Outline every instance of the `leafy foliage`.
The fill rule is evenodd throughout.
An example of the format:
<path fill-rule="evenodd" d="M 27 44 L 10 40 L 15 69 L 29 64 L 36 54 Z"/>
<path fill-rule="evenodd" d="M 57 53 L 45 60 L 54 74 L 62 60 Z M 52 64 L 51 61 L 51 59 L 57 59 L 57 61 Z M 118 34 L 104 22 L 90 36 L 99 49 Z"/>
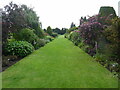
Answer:
<path fill-rule="evenodd" d="M 113 18 L 116 17 L 116 13 L 113 7 L 109 7 L 103 6 L 105 7 L 101 7 L 99 11 L 99 14 L 102 16 L 109 16 L 111 13 Z"/>
<path fill-rule="evenodd" d="M 28 27 L 32 28 L 32 30 L 33 28 L 35 33 L 38 37 L 43 38 L 44 36 L 44 35 L 41 28 L 42 28 L 42 23 L 39 23 L 39 18 L 36 13 L 37 12 L 33 11 L 33 9 L 26 6 L 26 5 L 22 5 L 20 6 L 24 9 L 23 10 L 25 16 L 25 20 L 27 23 Z"/>
<path fill-rule="evenodd" d="M 31 44 L 25 41 L 15 41 L 13 42 L 8 42 L 5 47 L 5 51 L 6 53 L 4 54 L 9 55 L 15 55 L 20 57 L 24 57 L 28 55 L 33 52 L 34 48 Z"/>
<path fill-rule="evenodd" d="M 69 33 L 78 29 L 78 27 L 74 27 L 69 29 L 65 32 L 68 33 Z"/>
<path fill-rule="evenodd" d="M 76 27 L 74 23 L 72 21 L 70 28 Z"/>
<path fill-rule="evenodd" d="M 20 8 L 17 4 L 13 4 L 12 1 L 10 4 L 5 6 L 4 8 L 4 12 L 2 14 L 2 31 L 3 29 L 2 34 L 3 34 L 2 37 L 3 42 L 6 42 L 7 38 L 9 38 L 9 33 L 14 32 L 18 31 L 17 30 L 27 26 L 26 21 L 25 23 L 25 18 L 24 13 L 21 7 Z"/>
<path fill-rule="evenodd" d="M 45 39 L 39 39 L 39 42 L 37 43 L 38 45 L 38 47 L 43 47 L 46 43 Z"/>
<path fill-rule="evenodd" d="M 80 25 L 86 22 L 87 22 L 87 21 L 86 17 L 81 17 L 80 21 Z"/>
<path fill-rule="evenodd" d="M 69 39 L 76 45 L 78 45 L 81 40 L 81 38 L 79 34 L 79 31 L 74 31 L 70 33 Z"/>
<path fill-rule="evenodd" d="M 5 6 L 4 9 L 4 11 L 2 13 L 2 31 L 3 29 L 2 34 L 3 34 L 2 37 L 3 43 L 6 42 L 9 37 L 10 37 L 9 34 L 12 33 L 18 32 L 20 30 L 24 28 L 29 28 L 29 27 L 33 29 L 35 29 L 35 31 L 34 31 L 37 36 L 38 34 L 38 38 L 39 36 L 40 38 L 44 36 L 41 28 L 41 23 L 39 23 L 39 17 L 37 17 L 37 15 L 33 10 L 33 9 L 28 7 L 25 5 L 18 5 L 11 2 L 10 4 Z"/>
<path fill-rule="evenodd" d="M 120 62 L 120 57 L 119 53 L 120 47 L 120 18 L 116 17 L 116 18 L 112 20 L 112 25 L 107 27 L 105 30 L 104 34 L 109 42 L 109 44 L 108 48 L 112 48 L 110 49 L 112 53 L 111 54 L 111 59 L 117 61 L 119 64 Z"/>
<path fill-rule="evenodd" d="M 50 36 L 46 36 L 45 39 L 50 41 L 54 40 L 54 38 Z"/>
<path fill-rule="evenodd" d="M 49 27 L 48 25 L 47 30 L 46 32 L 50 35 L 52 35 L 52 30 L 50 26 Z"/>
<path fill-rule="evenodd" d="M 55 28 L 54 30 L 53 28 L 53 32 L 58 33 L 56 34 L 61 34 L 62 35 L 66 33 L 67 28 L 63 28 L 60 30 L 59 28 Z"/>
<path fill-rule="evenodd" d="M 56 36 L 57 38 L 58 34 L 53 32 L 51 36 L 55 38 Z"/>
<path fill-rule="evenodd" d="M 37 49 L 42 46 L 43 46 L 44 43 L 42 43 L 43 41 L 39 39 L 39 37 L 33 32 L 35 31 L 27 28 L 25 28 L 21 30 L 17 33 L 14 33 L 14 37 L 16 40 L 25 41 L 29 42 L 30 43 L 34 46 L 35 49 Z M 41 44 L 42 44 L 42 45 L 41 46 Z"/>

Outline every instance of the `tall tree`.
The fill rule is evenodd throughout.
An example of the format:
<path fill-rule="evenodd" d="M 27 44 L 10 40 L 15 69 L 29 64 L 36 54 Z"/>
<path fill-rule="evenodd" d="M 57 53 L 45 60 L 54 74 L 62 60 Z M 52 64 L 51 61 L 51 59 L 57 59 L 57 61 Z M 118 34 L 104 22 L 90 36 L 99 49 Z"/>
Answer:
<path fill-rule="evenodd" d="M 27 23 L 25 22 L 25 18 L 24 13 L 21 7 L 16 4 L 14 4 L 11 2 L 10 4 L 5 6 L 4 9 L 4 11 L 2 13 L 2 31 L 3 37 L 2 38 L 4 43 L 6 41 L 9 36 L 9 33 L 16 32 L 22 28 L 27 27 Z"/>
<path fill-rule="evenodd" d="M 70 28 L 76 27 L 74 23 L 72 21 Z"/>
<path fill-rule="evenodd" d="M 16 4 L 15 4 L 12 2 L 10 2 L 8 6 L 7 4 L 4 8 L 4 12 L 2 12 L 2 32 L 3 36 L 2 37 L 3 43 L 6 42 L 7 38 L 9 38 L 9 34 L 12 33 L 20 32 L 18 31 L 21 30 L 23 28 L 30 28 L 34 29 L 34 31 L 36 34 L 37 35 L 40 37 L 44 36 L 43 35 L 41 27 L 40 28 L 39 18 L 35 12 L 34 12 L 32 8 L 29 8 L 25 5 L 20 5 L 20 6 Z"/>
<path fill-rule="evenodd" d="M 85 22 L 87 22 L 86 16 L 83 18 L 82 16 L 80 20 L 80 25 L 84 23 Z"/>
<path fill-rule="evenodd" d="M 49 27 L 48 25 L 47 30 L 46 32 L 50 35 L 52 35 L 52 30 L 50 26 Z"/>
<path fill-rule="evenodd" d="M 42 27 L 42 23 L 40 21 L 39 23 L 39 18 L 36 13 L 33 9 L 34 8 L 30 8 L 25 5 L 21 5 L 22 9 L 23 7 L 24 14 L 25 12 L 26 21 L 29 27 L 35 30 L 36 31 L 34 31 L 37 36 L 41 38 L 43 37 Z"/>

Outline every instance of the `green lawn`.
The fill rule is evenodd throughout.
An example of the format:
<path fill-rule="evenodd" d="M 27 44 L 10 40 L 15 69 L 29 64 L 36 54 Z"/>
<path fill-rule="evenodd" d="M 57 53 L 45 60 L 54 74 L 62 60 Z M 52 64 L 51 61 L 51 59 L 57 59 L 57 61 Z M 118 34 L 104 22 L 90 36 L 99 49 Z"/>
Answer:
<path fill-rule="evenodd" d="M 118 83 L 117 78 L 113 77 L 113 76 L 107 69 L 102 66 L 97 62 L 94 61 L 93 58 L 80 49 L 78 47 L 74 46 L 72 42 L 64 38 L 62 37 L 64 36 L 60 36 L 52 42 L 48 43 L 45 47 L 40 48 L 39 50 L 35 51 L 30 55 L 20 61 L 3 72 L 3 88 L 116 88 L 118 87 Z"/>

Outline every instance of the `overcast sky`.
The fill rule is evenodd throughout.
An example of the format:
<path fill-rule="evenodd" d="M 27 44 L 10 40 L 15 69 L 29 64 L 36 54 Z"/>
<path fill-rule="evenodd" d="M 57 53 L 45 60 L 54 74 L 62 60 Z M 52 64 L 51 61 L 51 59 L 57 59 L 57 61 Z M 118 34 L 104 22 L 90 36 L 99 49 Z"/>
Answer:
<path fill-rule="evenodd" d="M 71 23 L 72 22 L 73 22 L 77 25 L 79 25 L 79 20 L 81 16 L 87 16 L 87 15 L 91 16 L 95 14 L 98 14 L 99 10 L 101 6 L 110 6 L 114 7 L 115 10 L 118 15 L 118 1 L 120 1 L 120 0 L 0 0 L 0 8 L 2 8 L 6 5 L 11 1 L 15 2 L 13 3 L 21 4 L 25 4 L 30 7 L 34 7 L 34 11 L 36 11 L 36 12 L 40 18 L 40 20 L 42 23 L 43 28 L 47 28 L 45 27 L 50 26 L 53 28 L 57 28 L 55 27 L 62 28 L 69 28 Z"/>

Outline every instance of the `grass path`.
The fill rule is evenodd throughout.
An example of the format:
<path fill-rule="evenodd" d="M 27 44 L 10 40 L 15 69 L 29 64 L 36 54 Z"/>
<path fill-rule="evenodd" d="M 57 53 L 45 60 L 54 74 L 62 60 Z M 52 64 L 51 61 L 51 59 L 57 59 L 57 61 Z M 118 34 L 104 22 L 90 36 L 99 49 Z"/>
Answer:
<path fill-rule="evenodd" d="M 77 47 L 73 45 L 73 43 L 66 39 L 61 36 L 49 43 L 44 47 L 43 47 L 38 50 L 34 52 L 30 55 L 9 68 L 4 72 L 3 73 L 3 88 L 113 88 L 118 87 L 118 83 L 117 78 L 113 77 L 111 73 L 105 68 L 93 60 L 93 58 L 87 54 Z"/>

